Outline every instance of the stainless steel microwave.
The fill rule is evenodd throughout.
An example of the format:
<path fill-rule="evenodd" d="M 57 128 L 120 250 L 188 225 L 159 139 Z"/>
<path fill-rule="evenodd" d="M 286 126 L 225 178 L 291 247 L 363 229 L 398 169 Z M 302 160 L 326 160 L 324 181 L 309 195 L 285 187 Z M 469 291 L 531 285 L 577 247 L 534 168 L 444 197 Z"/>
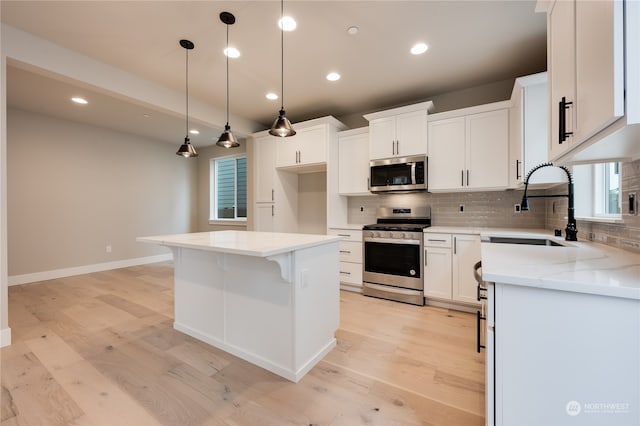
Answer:
<path fill-rule="evenodd" d="M 388 192 L 399 191 L 403 192 L 414 191 L 427 191 L 427 157 L 422 155 L 408 157 L 383 159 L 370 161 L 370 192 Z"/>

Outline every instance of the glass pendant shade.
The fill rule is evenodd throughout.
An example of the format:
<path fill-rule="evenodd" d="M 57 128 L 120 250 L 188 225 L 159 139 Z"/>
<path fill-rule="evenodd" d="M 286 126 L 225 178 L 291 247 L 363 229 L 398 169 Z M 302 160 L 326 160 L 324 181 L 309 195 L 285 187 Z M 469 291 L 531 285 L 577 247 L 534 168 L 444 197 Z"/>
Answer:
<path fill-rule="evenodd" d="M 289 120 L 286 118 L 284 109 L 279 110 L 279 117 L 275 120 L 273 125 L 269 131 L 269 134 L 280 137 L 289 137 L 295 135 L 296 133 L 291 124 Z"/>
<path fill-rule="evenodd" d="M 193 146 L 190 142 L 188 137 L 185 137 L 185 141 L 184 142 L 176 153 L 177 155 L 182 156 L 188 158 L 194 157 L 198 157 L 198 154 Z"/>
<path fill-rule="evenodd" d="M 240 145 L 236 137 L 231 131 L 230 126 L 227 124 L 224 131 L 220 136 L 215 145 L 226 148 L 232 148 L 239 147 Z"/>

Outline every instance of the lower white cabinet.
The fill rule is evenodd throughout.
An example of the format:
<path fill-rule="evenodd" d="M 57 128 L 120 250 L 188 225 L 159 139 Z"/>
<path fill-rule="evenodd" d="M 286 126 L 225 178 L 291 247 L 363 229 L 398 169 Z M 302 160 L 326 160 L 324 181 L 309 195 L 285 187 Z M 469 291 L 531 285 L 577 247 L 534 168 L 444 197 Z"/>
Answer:
<path fill-rule="evenodd" d="M 495 381 L 487 380 L 487 425 L 640 425 L 640 300 L 498 283 L 491 283 L 489 291 L 488 303 L 487 336 L 493 336 L 494 342 L 487 338 L 487 366 L 495 369 Z"/>
<path fill-rule="evenodd" d="M 357 229 L 341 228 L 329 228 L 328 235 L 335 235 L 345 237 L 340 242 L 340 262 L 339 273 L 341 284 L 341 288 L 345 290 L 360 292 L 362 287 L 363 257 L 362 231 Z"/>
<path fill-rule="evenodd" d="M 424 260 L 425 298 L 451 302 L 459 302 L 467 304 L 478 305 L 477 296 L 477 284 L 473 275 L 473 266 L 480 258 L 480 235 L 462 234 L 449 234 L 425 233 L 424 240 Z"/>
<path fill-rule="evenodd" d="M 261 232 L 274 232 L 275 203 L 256 203 L 254 213 L 255 214 L 254 229 Z"/>

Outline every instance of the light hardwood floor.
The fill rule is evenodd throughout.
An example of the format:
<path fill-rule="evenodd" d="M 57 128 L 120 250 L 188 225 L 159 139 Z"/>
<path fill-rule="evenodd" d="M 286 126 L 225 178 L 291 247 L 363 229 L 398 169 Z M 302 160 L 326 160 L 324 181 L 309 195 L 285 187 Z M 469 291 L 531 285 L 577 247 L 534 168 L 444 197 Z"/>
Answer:
<path fill-rule="evenodd" d="M 475 352 L 475 316 L 439 308 L 411 306 L 341 291 L 341 325 L 337 333 L 338 345 L 297 384 L 295 384 L 172 329 L 173 272 L 172 263 L 161 263 L 9 287 L 9 315 L 14 344 L 1 350 L 1 425 L 276 425 L 292 424 L 299 425 L 484 425 L 484 355 Z"/>

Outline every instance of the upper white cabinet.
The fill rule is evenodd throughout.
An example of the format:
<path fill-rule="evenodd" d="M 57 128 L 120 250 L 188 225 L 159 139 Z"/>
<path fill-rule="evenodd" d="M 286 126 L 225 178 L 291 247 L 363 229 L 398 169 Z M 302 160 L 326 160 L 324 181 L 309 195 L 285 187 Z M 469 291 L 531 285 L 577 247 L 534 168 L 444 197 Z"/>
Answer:
<path fill-rule="evenodd" d="M 338 150 L 339 154 L 338 159 L 339 164 L 338 171 L 339 195 L 370 195 L 368 182 L 369 180 L 369 129 L 365 127 L 361 128 L 339 132 L 338 137 Z"/>
<path fill-rule="evenodd" d="M 528 172 L 538 165 L 548 161 L 548 113 L 547 72 L 516 78 L 511 98 L 513 105 L 510 114 L 510 130 L 511 134 L 509 171 L 511 188 L 518 188 L 523 186 Z M 548 187 L 567 180 L 564 173 L 560 168 L 546 167 L 533 174 L 529 183 L 541 187 Z"/>
<path fill-rule="evenodd" d="M 275 201 L 275 184 L 274 180 L 276 160 L 276 143 L 277 139 L 269 135 L 253 138 L 254 167 L 254 186 L 255 190 L 254 197 L 255 202 L 263 203 Z"/>
<path fill-rule="evenodd" d="M 429 147 L 428 152 L 428 191 L 433 192 L 481 190 L 498 190 L 507 188 L 509 181 L 508 163 L 509 159 L 509 102 L 499 102 L 497 103 L 431 115 L 428 124 Z"/>
<path fill-rule="evenodd" d="M 377 159 L 415 155 L 424 155 L 427 151 L 427 113 L 433 109 L 433 103 L 429 101 L 422 103 L 395 109 L 368 114 L 364 116 L 369 122 L 369 156 L 370 160 Z"/>
<path fill-rule="evenodd" d="M 297 134 L 291 137 L 281 138 L 277 146 L 276 164 L 277 168 L 298 167 L 313 165 L 326 165 L 327 159 L 327 125 L 317 125 L 308 128 L 296 129 Z"/>
<path fill-rule="evenodd" d="M 640 35 L 637 28 L 640 23 L 640 6 L 637 1 L 592 1 L 558 0 L 547 6 L 549 94 L 549 159 L 564 161 L 588 161 L 618 158 L 631 158 L 640 156 L 640 147 L 637 143 L 638 129 L 626 129 L 640 121 L 639 83 L 640 75 Z"/>

